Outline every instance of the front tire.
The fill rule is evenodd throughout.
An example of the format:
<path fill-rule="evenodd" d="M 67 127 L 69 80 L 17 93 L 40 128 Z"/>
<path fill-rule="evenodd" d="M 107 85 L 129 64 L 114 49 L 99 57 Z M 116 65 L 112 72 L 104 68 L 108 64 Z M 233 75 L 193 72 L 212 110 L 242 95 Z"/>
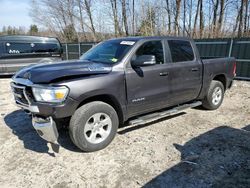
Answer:
<path fill-rule="evenodd" d="M 223 101 L 224 97 L 224 92 L 225 92 L 223 84 L 219 81 L 213 80 L 212 81 L 209 87 L 206 97 L 204 98 L 202 102 L 202 106 L 206 109 L 210 110 L 214 110 L 218 108 L 219 108 Z"/>
<path fill-rule="evenodd" d="M 116 112 L 113 107 L 106 103 L 99 101 L 94 101 L 96 102 L 91 102 L 84 105 L 77 109 L 70 121 L 69 130 L 70 136 L 74 144 L 79 148 L 84 151 L 90 152 L 99 150 L 105 148 L 112 141 L 116 134 L 118 127 L 119 123 L 118 116 Z"/>

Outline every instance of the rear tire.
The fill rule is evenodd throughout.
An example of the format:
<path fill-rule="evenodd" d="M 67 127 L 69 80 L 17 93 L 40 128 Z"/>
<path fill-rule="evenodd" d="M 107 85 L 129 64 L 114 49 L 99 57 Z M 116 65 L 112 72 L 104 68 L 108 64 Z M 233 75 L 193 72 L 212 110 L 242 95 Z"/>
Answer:
<path fill-rule="evenodd" d="M 210 85 L 206 96 L 203 100 L 202 102 L 202 106 L 206 109 L 210 110 L 214 110 L 218 108 L 219 108 L 223 101 L 224 96 L 224 92 L 225 92 L 223 84 L 219 81 L 213 80 Z"/>
<path fill-rule="evenodd" d="M 118 116 L 116 112 L 113 107 L 106 103 L 99 101 L 94 101 L 96 102 L 91 102 L 84 105 L 77 109 L 72 117 L 70 121 L 69 130 L 70 136 L 74 144 L 79 148 L 84 151 L 90 152 L 99 150 L 105 148 L 112 141 L 116 134 L 118 127 L 119 123 Z"/>

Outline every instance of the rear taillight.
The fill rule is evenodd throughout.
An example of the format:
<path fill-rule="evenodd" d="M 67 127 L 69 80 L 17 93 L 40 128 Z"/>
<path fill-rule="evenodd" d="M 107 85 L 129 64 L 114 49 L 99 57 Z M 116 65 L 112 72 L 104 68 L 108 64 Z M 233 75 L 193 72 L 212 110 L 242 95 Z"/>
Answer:
<path fill-rule="evenodd" d="M 236 62 L 234 62 L 233 67 L 233 75 L 235 78 L 236 74 Z"/>

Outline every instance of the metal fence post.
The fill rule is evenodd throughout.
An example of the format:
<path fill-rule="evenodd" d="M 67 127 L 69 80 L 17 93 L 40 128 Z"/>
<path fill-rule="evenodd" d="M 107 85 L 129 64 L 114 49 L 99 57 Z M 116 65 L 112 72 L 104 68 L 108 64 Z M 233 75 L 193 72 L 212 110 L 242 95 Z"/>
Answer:
<path fill-rule="evenodd" d="M 81 55 L 81 43 L 78 43 L 79 47 L 79 52 L 78 50 L 79 54 L 79 59 Z"/>
<path fill-rule="evenodd" d="M 68 44 L 67 42 L 65 46 L 66 54 L 66 60 L 68 60 Z"/>
<path fill-rule="evenodd" d="M 230 44 L 228 57 L 231 57 L 232 53 L 233 43 L 234 42 L 232 38 L 230 40 Z"/>

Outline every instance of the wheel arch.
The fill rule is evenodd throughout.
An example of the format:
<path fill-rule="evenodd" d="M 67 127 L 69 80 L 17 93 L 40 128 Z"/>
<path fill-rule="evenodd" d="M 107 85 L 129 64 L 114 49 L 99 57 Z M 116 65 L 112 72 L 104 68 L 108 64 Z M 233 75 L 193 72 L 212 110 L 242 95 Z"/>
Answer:
<path fill-rule="evenodd" d="M 224 86 L 224 90 L 228 89 L 227 88 L 227 80 L 225 75 L 224 74 L 220 74 L 215 76 L 214 77 L 212 80 L 220 81 L 223 85 Z"/>
<path fill-rule="evenodd" d="M 120 125 L 124 123 L 125 119 L 124 113 L 120 104 L 118 101 L 118 99 L 112 95 L 108 94 L 100 94 L 102 95 L 97 95 L 89 97 L 81 101 L 77 108 L 77 109 L 83 105 L 87 103 L 95 101 L 99 101 L 104 102 L 110 105 L 114 108 L 117 113 L 119 119 L 119 123 Z"/>

